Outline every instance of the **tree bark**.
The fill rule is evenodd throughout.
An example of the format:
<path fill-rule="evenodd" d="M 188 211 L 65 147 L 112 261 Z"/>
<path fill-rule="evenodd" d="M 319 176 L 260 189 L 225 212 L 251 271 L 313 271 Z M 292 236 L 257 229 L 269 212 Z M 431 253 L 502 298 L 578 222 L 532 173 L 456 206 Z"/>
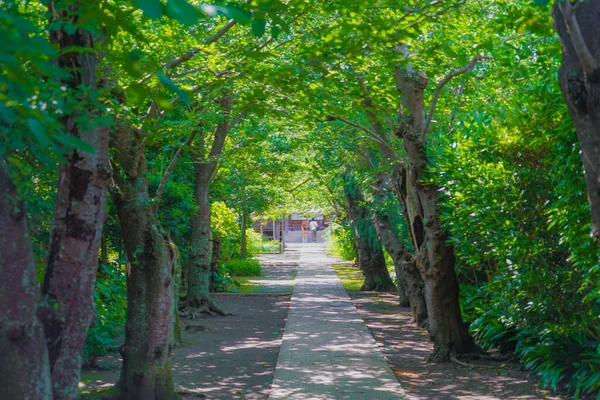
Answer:
<path fill-rule="evenodd" d="M 210 313 L 214 312 L 223 315 L 228 314 L 220 309 L 212 299 L 209 292 L 211 259 L 210 246 L 210 211 L 209 186 L 216 169 L 218 158 L 222 151 L 231 126 L 229 120 L 231 109 L 231 99 L 227 94 L 219 100 L 224 115 L 217 125 L 210 152 L 206 155 L 204 134 L 200 134 L 200 142 L 197 150 L 193 152 L 195 180 L 194 197 L 196 209 L 192 214 L 190 220 L 190 246 L 189 253 L 188 286 L 186 305 L 187 311 L 192 317 L 199 313 Z"/>
<path fill-rule="evenodd" d="M 114 197 L 119 218 L 121 233 L 128 261 L 127 297 L 128 313 L 125 336 L 125 343 L 122 349 L 123 361 L 120 378 L 117 385 L 121 392 L 121 399 L 130 399 L 167 400 L 180 398 L 174 390 L 171 374 L 171 356 L 173 345 L 173 325 L 175 321 L 175 251 L 171 248 L 169 239 L 162 229 L 154 209 L 149 200 L 146 158 L 140 146 L 142 141 L 137 131 L 127 127 L 120 129 L 115 146 L 115 160 L 123 173 L 116 176 L 120 192 Z"/>
<path fill-rule="evenodd" d="M 389 215 L 382 214 L 375 212 L 373 216 L 374 225 L 381 242 L 393 260 L 399 284 L 402 283 L 405 293 L 407 304 L 411 307 L 412 315 L 411 321 L 421 327 L 427 326 L 427 308 L 424 296 L 424 284 L 413 258 L 408 252 L 402 242 L 395 228 Z M 401 307 L 402 305 L 402 299 L 400 298 Z"/>
<path fill-rule="evenodd" d="M 427 132 L 423 130 L 426 125 L 424 107 L 424 90 L 428 82 L 427 77 L 409 67 L 405 69 L 397 67 L 396 72 L 396 83 L 401 95 L 400 125 L 396 133 L 401 139 L 409 161 L 399 167 L 395 179 L 395 192 L 402 206 L 404 216 L 407 222 L 415 253 L 416 264 L 424 281 L 425 297 L 427 307 L 430 337 L 434 344 L 434 351 L 429 360 L 440 362 L 446 361 L 457 354 L 479 351 L 469 334 L 467 326 L 463 323 L 459 303 L 459 288 L 455 270 L 454 248 L 447 243 L 448 235 L 440 220 L 438 187 L 434 185 L 426 185 L 421 181 L 428 162 L 425 151 Z"/>
<path fill-rule="evenodd" d="M 96 152 L 90 153 L 77 149 L 70 150 L 64 163 L 60 164 L 57 198 L 47 266 L 42 291 L 48 310 L 43 320 L 48 347 L 54 399 L 76 399 L 80 393 L 78 388 L 83 348 L 88 330 L 94 318 L 94 307 L 93 298 L 98 262 L 98 254 L 104 221 L 106 217 L 106 193 L 109 181 L 108 144 L 109 127 L 97 126 L 100 116 L 96 104 L 84 104 L 85 111 L 77 111 L 62 118 L 66 133 L 88 143 Z M 93 91 L 98 89 L 96 76 L 97 54 L 85 52 L 62 52 L 58 59 L 58 66 L 70 73 L 69 77 L 61 80 L 71 91 L 80 91 L 81 86 Z M 50 32 L 50 40 L 61 49 L 72 47 L 94 49 L 94 41 L 91 33 L 78 29 L 71 35 L 62 30 Z M 57 10 L 51 2 L 50 9 L 55 19 L 77 20 L 74 10 Z M 85 118 L 86 122 L 76 121 Z"/>
<path fill-rule="evenodd" d="M 371 218 L 371 212 L 363 205 L 364 201 L 362 194 L 356 186 L 346 182 L 345 189 L 345 194 L 348 204 L 348 208 L 350 212 L 350 219 L 354 232 L 356 241 L 359 265 L 365 279 L 360 291 L 390 291 L 394 289 L 394 285 L 388 272 L 382 247 L 377 237 Z"/>
<path fill-rule="evenodd" d="M 591 0 L 585 1 L 579 0 L 573 5 L 568 1 L 558 1 L 554 3 L 553 14 L 555 22 L 555 28 L 559 35 L 562 46 L 562 61 L 559 73 L 560 86 L 576 129 L 582 159 L 584 167 L 588 199 L 590 205 L 593 227 L 592 234 L 600 243 L 600 57 L 600 25 L 597 18 L 600 13 L 600 0 Z"/>
<path fill-rule="evenodd" d="M 3 398 L 12 399 L 52 399 L 52 386 L 49 359 L 42 325 L 36 314 L 39 292 L 36 276 L 35 261 L 28 231 L 24 201 L 17 191 L 10 175 L 6 161 L 0 157 L 0 277 L 0 302 L 1 306 L 0 311 L 0 383 Z"/>
<path fill-rule="evenodd" d="M 209 164 L 194 163 L 195 177 L 194 197 L 196 209 L 191 215 L 190 222 L 189 266 L 187 304 L 188 309 L 196 312 L 203 313 L 211 311 L 212 301 L 210 294 L 209 295 L 211 256 L 209 247 L 210 239 L 210 204 L 208 192 L 209 188 L 209 183 L 212 176 Z"/>

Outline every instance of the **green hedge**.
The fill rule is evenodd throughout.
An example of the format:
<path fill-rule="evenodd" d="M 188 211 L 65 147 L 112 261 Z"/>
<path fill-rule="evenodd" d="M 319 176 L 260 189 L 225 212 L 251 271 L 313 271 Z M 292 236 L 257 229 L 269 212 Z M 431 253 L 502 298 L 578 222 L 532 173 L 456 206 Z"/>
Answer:
<path fill-rule="evenodd" d="M 262 270 L 259 262 L 253 259 L 233 259 L 226 264 L 225 268 L 229 271 L 232 276 L 257 276 L 261 275 Z"/>

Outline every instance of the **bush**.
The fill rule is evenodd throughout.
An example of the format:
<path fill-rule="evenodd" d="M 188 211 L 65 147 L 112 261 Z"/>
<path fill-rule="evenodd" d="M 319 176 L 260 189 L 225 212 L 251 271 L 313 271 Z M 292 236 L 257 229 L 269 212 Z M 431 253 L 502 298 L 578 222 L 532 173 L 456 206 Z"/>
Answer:
<path fill-rule="evenodd" d="M 96 288 L 94 292 L 94 299 L 96 311 L 96 318 L 94 324 L 89 330 L 87 336 L 83 354 L 84 364 L 88 366 L 94 365 L 96 358 L 107 354 L 108 352 L 117 348 L 117 340 L 123 337 L 127 313 L 126 284 L 126 268 L 124 264 L 116 263 L 100 264 L 97 275 Z"/>
<path fill-rule="evenodd" d="M 233 259 L 226 264 L 225 269 L 233 276 L 257 276 L 261 275 L 262 270 L 259 262 L 253 259 Z"/>
<path fill-rule="evenodd" d="M 341 225 L 332 222 L 325 232 L 324 236 L 328 253 L 346 260 L 352 261 L 356 259 L 356 255 L 354 238 L 351 226 L 348 224 Z"/>
<path fill-rule="evenodd" d="M 216 236 L 221 240 L 220 258 L 224 263 L 240 254 L 241 231 L 234 212 L 223 202 L 215 202 L 211 204 L 211 228 L 214 236 Z"/>

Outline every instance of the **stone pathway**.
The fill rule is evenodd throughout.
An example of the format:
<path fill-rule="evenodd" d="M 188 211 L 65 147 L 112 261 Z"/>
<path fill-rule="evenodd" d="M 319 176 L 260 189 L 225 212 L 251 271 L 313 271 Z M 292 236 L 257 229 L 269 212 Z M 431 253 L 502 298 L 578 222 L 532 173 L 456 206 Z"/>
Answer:
<path fill-rule="evenodd" d="M 331 261 L 326 255 L 322 244 L 303 244 L 296 281 L 281 348 L 279 354 L 270 399 L 306 400 L 311 399 L 327 400 L 348 399 L 373 400 L 404 399 L 404 392 L 388 365 L 378 347 L 331 266 Z"/>

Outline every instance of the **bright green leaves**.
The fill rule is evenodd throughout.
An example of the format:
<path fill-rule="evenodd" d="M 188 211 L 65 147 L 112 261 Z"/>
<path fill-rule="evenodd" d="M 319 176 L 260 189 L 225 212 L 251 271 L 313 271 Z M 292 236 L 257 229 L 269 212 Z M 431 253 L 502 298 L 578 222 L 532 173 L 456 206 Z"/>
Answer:
<path fill-rule="evenodd" d="M 550 0 L 534 0 L 534 4 L 538 6 L 544 7 L 548 5 L 550 2 Z"/>
<path fill-rule="evenodd" d="M 158 90 L 153 94 L 146 85 L 140 82 L 134 82 L 126 90 L 127 103 L 133 106 L 142 106 L 147 99 L 151 94 L 153 99 L 161 108 L 170 110 L 174 107 L 171 102 L 164 94 L 162 90 Z M 156 75 L 161 85 L 166 89 L 176 94 L 182 102 L 189 106 L 191 101 L 187 93 L 183 90 L 170 78 L 162 72 L 157 72 Z"/>
<path fill-rule="evenodd" d="M 252 31 L 255 36 L 260 37 L 265 33 L 266 24 L 266 20 L 263 18 L 256 18 L 252 21 L 251 28 L 252 26 Z"/>
<path fill-rule="evenodd" d="M 133 5 L 139 8 L 144 12 L 144 14 L 150 18 L 158 18 L 162 16 L 164 11 L 164 6 L 160 0 L 133 0 Z"/>
<path fill-rule="evenodd" d="M 161 0 L 133 0 L 133 5 L 141 9 L 146 16 L 152 19 L 157 19 L 165 15 L 177 21 L 186 26 L 190 26 L 198 22 L 199 13 L 197 9 L 186 0 L 168 0 L 165 5 Z"/>
<path fill-rule="evenodd" d="M 243 24 L 247 24 L 251 21 L 252 17 L 251 13 L 233 5 L 223 6 L 214 5 L 210 4 L 204 4 L 200 6 L 200 10 L 209 15 L 214 16 L 221 15 L 234 20 L 239 23 Z"/>
<path fill-rule="evenodd" d="M 190 106 L 190 100 L 189 96 L 174 83 L 171 79 L 161 72 L 157 72 L 157 76 L 162 84 L 167 88 L 177 94 L 180 99 L 187 105 Z"/>
<path fill-rule="evenodd" d="M 148 18 L 156 19 L 166 15 L 184 25 L 189 26 L 197 24 L 199 16 L 199 10 L 210 16 L 223 16 L 232 19 L 241 24 L 247 24 L 251 21 L 252 17 L 251 13 L 235 5 L 228 5 L 202 4 L 197 8 L 191 4 L 186 0 L 168 0 L 165 5 L 161 0 L 133 0 L 133 5 L 141 9 Z"/>
<path fill-rule="evenodd" d="M 195 24 L 198 20 L 198 12 L 195 7 L 190 4 L 185 0 L 168 0 L 166 7 L 166 14 L 170 17 L 178 21 L 184 25 L 189 26 Z"/>
<path fill-rule="evenodd" d="M 127 102 L 132 105 L 137 106 L 141 105 L 144 101 L 148 95 L 148 92 L 144 84 L 138 83 L 133 83 L 127 88 L 126 93 Z"/>

